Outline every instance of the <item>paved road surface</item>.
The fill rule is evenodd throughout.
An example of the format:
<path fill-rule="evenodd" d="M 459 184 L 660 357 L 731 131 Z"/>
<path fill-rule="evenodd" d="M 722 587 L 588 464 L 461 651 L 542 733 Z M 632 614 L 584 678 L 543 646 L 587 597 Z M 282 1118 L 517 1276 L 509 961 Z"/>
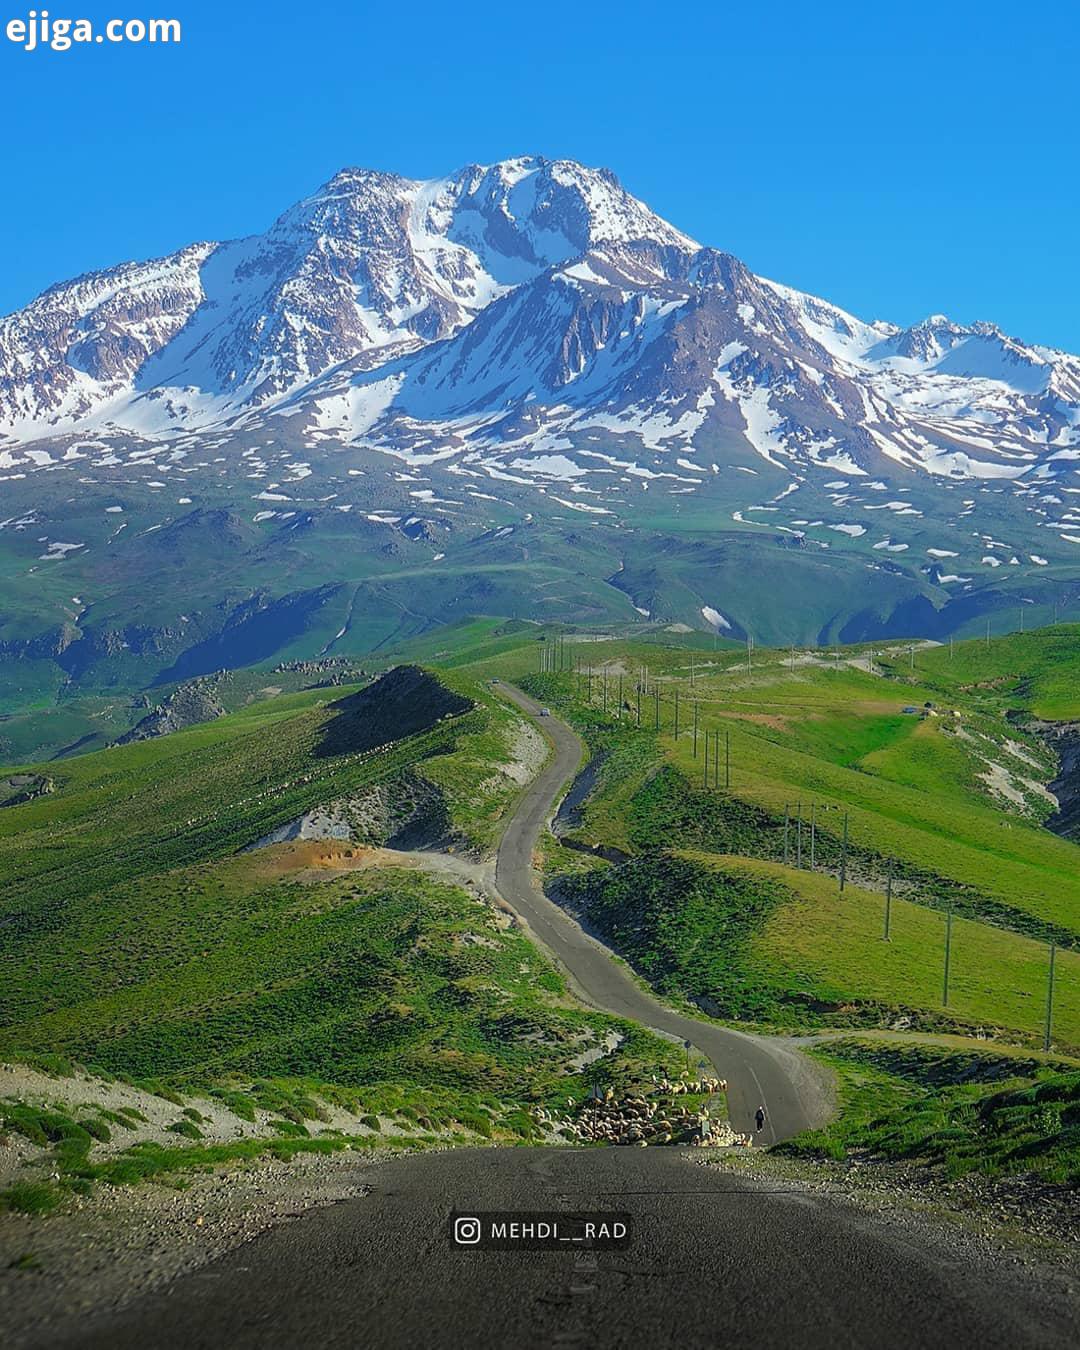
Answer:
<path fill-rule="evenodd" d="M 532 864 L 535 845 L 564 789 L 581 764 L 584 748 L 576 734 L 559 719 L 551 715 L 538 721 L 553 743 L 554 754 L 525 794 L 504 835 L 497 858 L 496 885 L 501 896 L 568 973 L 577 994 L 593 1006 L 692 1042 L 728 1081 L 728 1107 L 733 1128 L 741 1132 L 753 1131 L 756 1106 L 766 1105 L 766 1129 L 754 1138 L 767 1145 L 824 1122 L 831 1113 L 830 1097 L 819 1072 L 802 1053 L 784 1043 L 723 1028 L 674 1012 L 644 991 L 624 967 L 613 961 L 609 952 L 561 908 L 541 893 Z M 506 697 L 531 716 L 539 713 L 539 705 L 520 691 L 502 685 Z"/>
<path fill-rule="evenodd" d="M 692 1162 L 688 1149 L 523 1149 L 455 1151 L 356 1166 L 373 1190 L 362 1198 L 307 1213 L 110 1318 L 86 1323 L 74 1337 L 52 1339 L 48 1350 L 385 1350 L 537 1350 L 540 1346 L 595 1350 L 709 1350 L 754 1346 L 767 1350 L 1050 1350 L 1075 1344 L 1076 1304 L 1009 1269 L 994 1269 L 963 1259 L 954 1239 L 937 1238 L 910 1221 L 885 1223 L 845 1207 L 794 1193 L 777 1193 Z M 472 1210 L 626 1210 L 635 1226 L 631 1248 L 623 1252 L 491 1252 L 453 1247 L 447 1236 L 447 1216 Z"/>
<path fill-rule="evenodd" d="M 1073 1345 L 1078 1309 L 1058 1283 L 1039 1285 L 1013 1270 L 964 1257 L 957 1242 L 909 1219 L 885 1221 L 803 1192 L 778 1190 L 701 1165 L 697 1152 L 683 1149 L 516 1149 L 451 1151 L 356 1165 L 356 1181 L 371 1188 L 364 1197 L 306 1213 L 113 1315 L 84 1321 L 77 1333 L 51 1338 L 48 1350 L 327 1350 L 532 1349 L 699 1350 L 745 1345 L 776 1350 L 959 1350 L 1032 1350 Z M 777 1137 L 815 1120 L 822 1103 L 796 1052 L 673 1014 L 640 991 L 603 949 L 537 890 L 531 868 L 532 849 L 564 785 L 579 765 L 581 744 L 560 721 L 544 719 L 557 753 L 522 801 L 498 854 L 497 886 L 594 1004 L 694 1041 L 729 1079 L 732 1115 L 739 1126 L 763 1097 Z M 449 1215 L 474 1211 L 627 1211 L 634 1239 L 628 1251 L 491 1252 L 453 1246 L 447 1233 Z M 527 711 L 536 706 L 512 692 Z"/>

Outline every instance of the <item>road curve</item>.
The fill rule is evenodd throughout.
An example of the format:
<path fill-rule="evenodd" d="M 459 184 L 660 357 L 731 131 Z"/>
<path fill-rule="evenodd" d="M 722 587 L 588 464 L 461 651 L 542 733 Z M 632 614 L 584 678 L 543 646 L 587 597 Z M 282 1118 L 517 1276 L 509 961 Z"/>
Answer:
<path fill-rule="evenodd" d="M 121 1309 L 94 1317 L 74 1312 L 66 1327 L 38 1344 L 41 1350 L 354 1350 L 425 1350 L 430 1347 L 692 1350 L 747 1344 L 778 1350 L 929 1350 L 1053 1350 L 1073 1346 L 1078 1304 L 1064 1276 L 1030 1273 L 991 1256 L 956 1229 L 937 1228 L 902 1211 L 888 1220 L 797 1186 L 772 1185 L 722 1171 L 697 1149 L 453 1149 L 377 1162 L 342 1158 L 363 1197 L 309 1211 Z M 559 720 L 543 719 L 556 753 L 525 795 L 506 833 L 497 861 L 497 888 L 593 1003 L 695 1042 L 729 1079 L 732 1115 L 738 1125 L 763 1096 L 777 1137 L 812 1122 L 818 1107 L 796 1052 L 673 1013 L 642 992 L 602 947 L 538 892 L 531 852 L 558 796 L 580 762 L 581 743 Z M 626 1212 L 632 1229 L 629 1250 L 488 1251 L 453 1245 L 448 1230 L 452 1213 L 491 1212 Z M 515 691 L 512 698 L 528 713 L 536 706 Z"/>
<path fill-rule="evenodd" d="M 356 1165 L 355 1182 L 371 1188 L 364 1197 L 308 1212 L 112 1315 L 82 1320 L 38 1350 L 390 1350 L 555 1350 L 697 1350 L 749 1346 L 778 1350 L 936 1350 L 1055 1350 L 1074 1345 L 1076 1302 L 1062 1277 L 1036 1279 L 1018 1266 L 990 1260 L 961 1235 L 904 1217 L 882 1218 L 797 1190 L 778 1190 L 693 1162 L 687 1149 L 517 1149 L 455 1150 Z M 449 1215 L 477 1211 L 560 1212 L 621 1211 L 630 1215 L 631 1245 L 626 1251 L 489 1251 L 454 1246 L 448 1235 Z"/>
<path fill-rule="evenodd" d="M 587 934 L 569 914 L 542 893 L 533 864 L 534 849 L 562 794 L 583 761 L 584 746 L 575 733 L 559 719 L 549 714 L 538 722 L 554 747 L 551 758 L 524 794 L 502 838 L 496 865 L 496 885 L 500 896 L 567 973 L 576 994 L 593 1007 L 637 1022 L 696 1045 L 728 1082 L 728 1107 L 733 1128 L 741 1132 L 752 1131 L 757 1106 L 766 1106 L 766 1126 L 756 1142 L 772 1143 L 826 1122 L 831 1113 L 830 1096 L 821 1072 L 798 1050 L 768 1038 L 753 1036 L 680 1014 L 649 995 L 599 941 Z M 537 718 L 541 706 L 515 687 L 502 685 L 503 695 L 526 714 Z"/>

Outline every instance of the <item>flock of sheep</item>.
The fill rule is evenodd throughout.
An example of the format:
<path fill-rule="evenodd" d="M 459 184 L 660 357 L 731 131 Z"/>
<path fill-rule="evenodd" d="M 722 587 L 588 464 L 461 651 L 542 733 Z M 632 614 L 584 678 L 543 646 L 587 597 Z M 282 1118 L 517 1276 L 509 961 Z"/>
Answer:
<path fill-rule="evenodd" d="M 586 1099 L 572 1117 L 556 1118 L 541 1110 L 536 1113 L 538 1122 L 553 1132 L 584 1143 L 639 1146 L 680 1144 L 719 1147 L 749 1144 L 749 1136 L 737 1135 L 726 1122 L 712 1119 L 707 1102 L 693 1105 L 680 1103 L 677 1098 L 687 1096 L 710 1097 L 727 1089 L 726 1079 L 703 1077 L 697 1080 L 681 1081 L 660 1080 L 655 1085 L 655 1094 L 635 1093 L 619 1100 L 611 1088 Z M 576 1104 L 571 1098 L 567 1105 L 573 1110 Z"/>

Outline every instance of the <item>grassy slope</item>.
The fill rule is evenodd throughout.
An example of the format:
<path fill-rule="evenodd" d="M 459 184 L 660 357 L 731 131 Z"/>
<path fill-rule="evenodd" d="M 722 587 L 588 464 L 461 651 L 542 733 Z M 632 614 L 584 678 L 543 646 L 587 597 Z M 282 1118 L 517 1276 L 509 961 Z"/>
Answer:
<path fill-rule="evenodd" d="M 951 651 L 947 645 L 918 652 L 916 664 L 918 672 L 934 687 L 964 693 L 968 698 L 996 709 L 1006 707 L 1024 709 L 1049 720 L 1068 720 L 1080 717 L 1080 624 L 1061 624 L 1032 632 L 984 641 L 973 641 L 957 644 Z"/>
<path fill-rule="evenodd" d="M 978 775 L 987 769 L 981 753 L 1003 756 L 1019 776 L 1038 778 L 1040 770 L 997 747 L 1009 738 L 1051 776 L 1045 748 L 1013 729 L 958 687 L 950 703 L 963 711 L 958 724 L 975 742 L 957 736 L 951 717 L 922 722 L 901 712 L 902 707 L 942 700 L 938 682 L 921 683 L 918 652 L 914 676 L 887 680 L 843 664 L 786 669 L 782 653 L 757 653 L 753 673 L 746 675 L 744 660 L 721 653 L 695 660 L 695 686 L 701 726 L 730 736 L 733 793 L 782 819 L 786 804 L 820 802 L 822 833 L 837 840 L 842 812 L 849 812 L 851 844 L 867 853 L 900 860 L 942 878 L 942 891 L 961 885 L 987 898 L 988 907 L 1032 915 L 1044 933 L 1080 934 L 1080 869 L 1075 844 L 1047 833 L 1034 819 L 1022 818 L 991 795 Z M 645 663 L 661 689 L 660 713 L 666 754 L 691 780 L 701 777 L 701 757 L 694 759 L 689 731 L 690 653 L 634 643 L 579 643 L 580 660 L 612 671 L 609 694 L 621 666 L 628 698 L 634 674 Z M 491 661 L 484 667 L 506 677 L 521 676 L 536 664 L 531 649 Z M 681 689 L 682 725 L 678 743 L 671 738 L 675 685 Z M 562 696 L 578 698 L 569 677 L 562 677 Z M 651 725 L 655 705 L 646 697 L 642 721 Z M 1080 636 L 1071 638 L 1074 659 L 1080 664 Z M 599 681 L 594 679 L 593 706 L 599 704 Z"/>
<path fill-rule="evenodd" d="M 455 888 L 407 871 L 366 869 L 313 882 L 284 869 L 286 847 L 131 880 L 103 894 L 34 950 L 34 961 L 13 993 L 18 1012 L 0 1035 L 0 1053 L 60 1053 L 104 1072 L 192 1087 L 235 1077 L 310 1078 L 319 1082 L 358 1085 L 397 1081 L 504 1098 L 554 1100 L 581 1089 L 580 1080 L 564 1077 L 570 1058 L 614 1022 L 567 1007 L 563 980 L 524 937 L 498 928 L 493 910 Z"/>
<path fill-rule="evenodd" d="M 839 1074 L 844 1109 L 837 1121 L 822 1131 L 810 1132 L 780 1146 L 780 1152 L 842 1159 L 850 1155 L 928 1165 L 953 1178 L 975 1171 L 994 1178 L 1029 1172 L 1053 1184 L 1080 1184 L 1080 1072 L 1069 1066 L 978 1051 L 909 1044 L 850 1040 L 828 1044 L 816 1053 Z"/>
<path fill-rule="evenodd" d="M 855 854 L 890 856 L 981 892 L 1004 908 L 1077 932 L 1080 900 L 1076 847 L 999 808 L 980 785 L 972 755 L 939 725 L 904 716 L 901 707 L 928 699 L 956 703 L 973 733 L 995 739 L 1003 705 L 1016 706 L 1013 689 L 980 669 L 976 643 L 957 647 L 952 674 L 940 671 L 948 649 L 917 653 L 915 667 L 894 653 L 890 681 L 846 665 L 785 668 L 782 654 L 758 653 L 749 676 L 737 654 L 650 643 L 579 643 L 576 654 L 613 674 L 622 668 L 627 698 L 640 664 L 660 679 L 662 735 L 629 730 L 629 715 L 598 729 L 596 708 L 575 706 L 605 758 L 601 789 L 585 804 L 579 835 L 634 852 L 665 842 L 690 846 L 683 859 L 739 895 L 766 895 L 731 944 L 718 946 L 746 977 L 742 991 L 761 1005 L 734 1011 L 768 1020 L 797 1004 L 803 1017 L 850 1017 L 844 1003 L 886 1010 L 914 1009 L 940 1020 L 941 915 L 898 898 L 894 903 L 893 944 L 880 942 L 881 899 L 854 886 L 840 903 L 830 880 L 759 860 L 702 857 L 701 822 L 685 824 L 686 838 L 656 832 L 670 824 L 655 796 L 655 770 L 666 760 L 694 783 L 702 770 L 691 749 L 685 698 L 692 663 L 702 725 L 731 733 L 734 802 L 750 813 L 734 831 L 735 841 L 761 836 L 754 812 L 813 797 L 822 804 L 822 852 L 829 849 L 827 804 L 849 808 Z M 38 1045 L 56 1038 L 121 1058 L 157 1032 L 146 1010 L 179 994 L 166 1039 L 183 1048 L 202 1017 L 215 1018 L 212 987 L 198 984 L 207 958 L 188 952 L 181 967 L 204 1003 L 158 985 L 148 972 L 164 958 L 131 917 L 173 902 L 182 887 L 198 914 L 213 914 L 219 891 L 239 900 L 233 916 L 255 924 L 235 949 L 237 1007 L 282 996 L 286 1027 L 293 1014 L 261 933 L 282 929 L 282 883 L 262 891 L 218 861 L 249 839 L 327 798 L 417 768 L 446 786 L 457 833 L 475 846 L 489 845 L 516 790 L 507 780 L 489 797 L 492 766 L 505 751 L 506 711 L 480 682 L 494 675 L 519 679 L 537 667 L 536 627 L 482 619 L 417 643 L 425 658 L 445 666 L 448 683 L 482 701 L 478 709 L 374 756 L 315 754 L 337 714 L 312 694 L 277 699 L 175 737 L 52 765 L 57 795 L 0 811 L 0 910 L 12 948 L 0 994 Z M 951 1018 L 957 1024 L 988 1023 L 1031 1037 L 1040 1027 L 1046 951 L 1025 937 L 956 920 Z M 711 943 L 706 904 L 685 933 L 659 906 L 669 991 L 725 995 L 725 967 L 708 961 Z M 1058 1038 L 1078 1043 L 1077 958 L 1060 952 L 1056 1028 Z M 138 980 L 125 989 L 120 966 L 111 973 L 97 916 L 110 916 Z M 1052 671 L 1014 677 L 1038 712 L 1048 689 L 1068 713 Z M 178 1074 L 208 1073 L 217 1052 L 200 1044 L 173 1059 Z M 329 919 L 304 916 L 301 926 L 316 946 L 295 951 L 317 966 Z M 355 896 L 325 891 L 336 924 L 361 922 Z M 672 692 L 678 680 L 684 692 L 682 735 L 674 740 Z M 700 804 L 726 800 L 712 789 L 689 798 L 709 829 L 713 818 Z M 217 1057 L 228 1069 L 251 1067 L 239 1045 Z M 567 678 L 541 686 L 552 702 L 575 693 Z M 58 973 L 70 967 L 77 998 L 56 997 Z M 1012 670 L 1025 651 L 1002 657 L 990 651 Z M 272 1036 L 258 1054 L 277 1054 Z M 240 958 L 250 944 L 254 967 Z"/>
<path fill-rule="evenodd" d="M 773 727 L 724 717 L 731 740 L 733 787 L 739 796 L 780 815 L 788 803 L 817 801 L 836 818 L 848 811 L 852 844 L 929 868 L 944 878 L 974 888 L 1000 904 L 1032 914 L 1043 921 L 1080 933 L 1080 873 L 1075 846 L 1007 813 L 968 784 L 978 770 L 940 721 L 920 724 L 915 719 L 896 720 L 900 706 L 923 701 L 920 689 L 892 689 L 870 676 L 820 671 L 809 677 L 797 673 L 784 698 L 776 683 L 759 691 L 744 689 L 736 711 L 791 720 L 785 726 Z M 684 772 L 692 773 L 695 765 L 685 736 L 672 756 Z M 891 740 L 866 750 L 868 722 Z M 828 740 L 827 754 L 805 742 Z M 705 712 L 704 719 L 716 726 L 722 720 Z M 716 713 L 731 708 L 718 699 Z M 824 826 L 835 838 L 837 826 Z M 802 719 L 811 720 L 808 736 Z"/>
<path fill-rule="evenodd" d="M 978 775 L 985 768 L 981 755 L 1004 755 L 1009 740 L 1028 758 L 1014 763 L 1024 775 L 1049 778 L 1052 762 L 1043 747 L 1002 721 L 1010 699 L 967 688 L 979 674 L 977 643 L 957 645 L 953 661 L 965 654 L 961 677 L 948 686 L 922 662 L 948 663 L 948 648 L 915 651 L 914 673 L 907 650 L 875 654 L 875 670 L 888 661 L 893 679 L 856 668 L 869 650 L 845 651 L 841 662 L 791 668 L 784 654 L 758 652 L 748 677 L 743 656 L 668 646 L 582 640 L 568 649 L 585 667 L 608 670 L 608 708 L 615 708 L 619 671 L 630 710 L 618 721 L 600 716 L 602 680 L 594 673 L 591 709 L 584 706 L 582 685 L 571 677 L 538 677 L 536 635 L 518 649 L 482 655 L 475 671 L 525 680 L 579 721 L 602 764 L 599 787 L 585 802 L 571 833 L 586 842 L 646 855 L 658 842 L 703 851 L 756 854 L 759 861 L 698 859 L 700 866 L 756 871 L 782 888 L 786 899 L 762 917 L 749 952 L 756 998 L 764 990 L 805 995 L 800 1016 L 842 1020 L 844 1004 L 910 1013 L 928 1025 L 995 1026 L 1031 1040 L 1040 1034 L 1045 1003 L 1047 953 L 1042 938 L 1052 931 L 1067 942 L 1080 932 L 1080 872 L 1077 848 L 995 801 Z M 650 948 L 623 923 L 619 938 L 625 952 L 669 991 L 715 996 L 723 987 L 723 935 L 689 915 L 687 933 L 675 933 L 675 917 L 660 908 L 652 920 Z M 784 804 L 819 802 L 819 862 L 836 865 L 840 809 L 850 810 L 854 878 L 880 885 L 891 858 L 900 864 L 890 944 L 881 941 L 883 897 L 857 884 L 839 902 L 834 879 L 781 866 Z M 733 794 L 700 790 L 702 759 L 693 757 L 688 698 L 692 662 L 702 733 L 706 727 L 731 734 Z M 1058 950 L 1054 1032 L 1058 1043 L 1080 1045 L 1080 959 L 1075 952 Z M 999 927 L 955 918 L 950 1006 L 941 1008 L 944 917 L 927 907 L 949 895 L 964 913 L 990 915 Z M 651 731 L 655 702 L 643 700 L 643 730 L 634 730 L 634 677 L 644 663 L 661 688 L 661 736 Z M 901 709 L 928 701 L 961 709 L 962 718 L 917 719 Z M 711 943 L 719 963 L 711 989 L 687 979 Z M 656 774 L 664 763 L 678 767 L 674 803 Z M 582 870 L 559 857 L 548 852 L 545 869 L 553 876 Z M 682 699 L 680 737 L 673 738 L 673 691 L 678 681 Z M 1013 669 L 1037 640 L 1028 636 L 1005 662 Z M 978 754 L 952 729 L 956 720 L 977 742 Z M 755 1016 L 753 1007 L 728 1005 L 727 1016 Z M 1080 664 L 1080 632 L 1073 633 L 1069 650 Z M 1038 679 L 1020 676 L 1025 688 L 1039 688 Z"/>
<path fill-rule="evenodd" d="M 1042 1034 L 1047 974 L 1046 950 L 1041 944 L 988 925 L 956 918 L 953 923 L 949 1004 L 943 1005 L 944 918 L 935 911 L 895 898 L 892 904 L 890 941 L 884 942 L 882 897 L 849 886 L 841 899 L 831 878 L 762 861 L 686 851 L 658 853 L 653 849 L 625 865 L 569 875 L 561 860 L 551 860 L 560 888 L 649 981 L 668 996 L 688 997 L 723 1018 L 784 1026 L 822 1025 L 886 1025 L 905 1015 L 924 1027 L 986 1028 L 1035 1040 Z M 1060 952 L 1056 968 L 1054 1029 L 1058 1045 L 1080 1047 L 1080 954 Z"/>
<path fill-rule="evenodd" d="M 768 876 L 785 885 L 792 898 L 772 915 L 755 940 L 754 953 L 766 969 L 799 973 L 817 994 L 841 1003 L 858 997 L 914 1009 L 926 1009 L 966 1025 L 1012 1028 L 1037 1038 L 1043 1031 L 1047 977 L 1047 954 L 1045 945 L 989 925 L 959 918 L 953 920 L 949 1007 L 942 1005 L 945 920 L 941 914 L 896 897 L 891 904 L 890 941 L 883 941 L 883 897 L 850 886 L 841 899 L 831 878 L 755 861 L 739 860 L 734 870 Z M 1062 1045 L 1080 1046 L 1080 953 L 1061 951 L 1056 960 L 1054 1025 L 1056 1041 Z"/>
<path fill-rule="evenodd" d="M 442 685 L 418 674 L 384 692 L 321 691 L 275 698 L 187 732 L 49 765 L 53 793 L 0 811 L 0 1056 L 63 1055 L 109 1073 L 187 1087 L 219 1083 L 281 1082 L 271 1093 L 291 1102 L 305 1083 L 362 1094 L 360 1110 L 430 1094 L 417 1108 L 476 1127 L 479 1105 L 490 1104 L 498 1119 L 531 1101 L 579 1098 L 588 1084 L 677 1066 L 673 1048 L 643 1031 L 573 1007 L 560 977 L 526 939 L 500 929 L 489 906 L 414 872 L 377 870 L 297 876 L 289 845 L 256 853 L 237 852 L 261 834 L 317 804 L 410 774 L 423 776 L 442 793 L 448 831 L 462 846 L 490 848 L 520 788 L 504 771 L 522 729 L 519 715 L 467 676 L 450 674 Z M 575 1058 L 614 1028 L 625 1038 L 619 1050 L 582 1071 Z M 401 741 L 382 742 L 405 722 L 416 729 Z"/>
<path fill-rule="evenodd" d="M 331 798 L 392 780 L 416 767 L 454 790 L 447 804 L 450 831 L 475 849 L 490 846 L 500 818 L 517 794 L 517 784 L 497 771 L 518 719 L 500 701 L 465 681 L 458 686 L 477 701 L 474 708 L 388 747 L 363 748 L 364 740 L 350 741 L 348 689 L 282 696 L 188 731 L 48 765 L 56 790 L 51 795 L 0 811 L 0 914 L 4 915 L 9 959 L 21 962 L 20 944 L 39 930 L 69 921 L 68 907 L 130 878 L 225 855 Z M 389 725 L 372 733 L 375 742 L 394 733 Z"/>

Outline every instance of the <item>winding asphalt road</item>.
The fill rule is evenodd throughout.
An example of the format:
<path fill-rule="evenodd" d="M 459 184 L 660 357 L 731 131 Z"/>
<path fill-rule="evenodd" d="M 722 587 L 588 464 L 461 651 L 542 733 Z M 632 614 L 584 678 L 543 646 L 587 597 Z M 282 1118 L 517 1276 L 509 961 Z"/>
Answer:
<path fill-rule="evenodd" d="M 698 1047 L 728 1084 L 728 1109 L 733 1128 L 740 1132 L 754 1131 L 754 1114 L 759 1104 L 766 1107 L 766 1126 L 755 1142 L 770 1144 L 825 1122 L 831 1113 L 830 1094 L 821 1074 L 802 1053 L 784 1043 L 731 1030 L 675 1012 L 648 994 L 600 942 L 587 934 L 569 914 L 542 894 L 533 865 L 533 851 L 561 795 L 581 764 L 585 749 L 574 731 L 550 714 L 538 721 L 553 745 L 554 754 L 525 793 L 503 837 L 496 864 L 496 889 L 538 942 L 551 953 L 568 974 L 576 995 L 593 1007 L 638 1022 Z M 529 716 L 538 717 L 541 706 L 519 690 L 503 684 L 502 693 Z"/>
<path fill-rule="evenodd" d="M 458 1149 L 376 1163 L 342 1159 L 364 1196 L 310 1211 L 112 1314 L 84 1320 L 75 1329 L 49 1338 L 48 1350 L 349 1350 L 456 1350 L 573 1350 L 700 1350 L 746 1345 L 775 1350 L 954 1350 L 1051 1350 L 1076 1344 L 1077 1301 L 1060 1275 L 1031 1276 L 947 1229 L 903 1214 L 886 1220 L 803 1188 L 771 1185 L 725 1172 L 695 1149 Z M 777 1137 L 814 1122 L 823 1103 L 796 1052 L 672 1013 L 643 993 L 602 947 L 538 892 L 531 865 L 534 842 L 582 755 L 578 738 L 557 720 L 544 718 L 556 754 L 525 795 L 497 857 L 497 889 L 562 963 L 589 1001 L 696 1043 L 728 1078 L 732 1113 L 738 1125 L 763 1097 Z M 455 1245 L 448 1232 L 451 1214 L 493 1211 L 626 1212 L 632 1231 L 628 1250 L 491 1251 Z M 507 692 L 527 712 L 537 711 L 522 694 Z"/>

